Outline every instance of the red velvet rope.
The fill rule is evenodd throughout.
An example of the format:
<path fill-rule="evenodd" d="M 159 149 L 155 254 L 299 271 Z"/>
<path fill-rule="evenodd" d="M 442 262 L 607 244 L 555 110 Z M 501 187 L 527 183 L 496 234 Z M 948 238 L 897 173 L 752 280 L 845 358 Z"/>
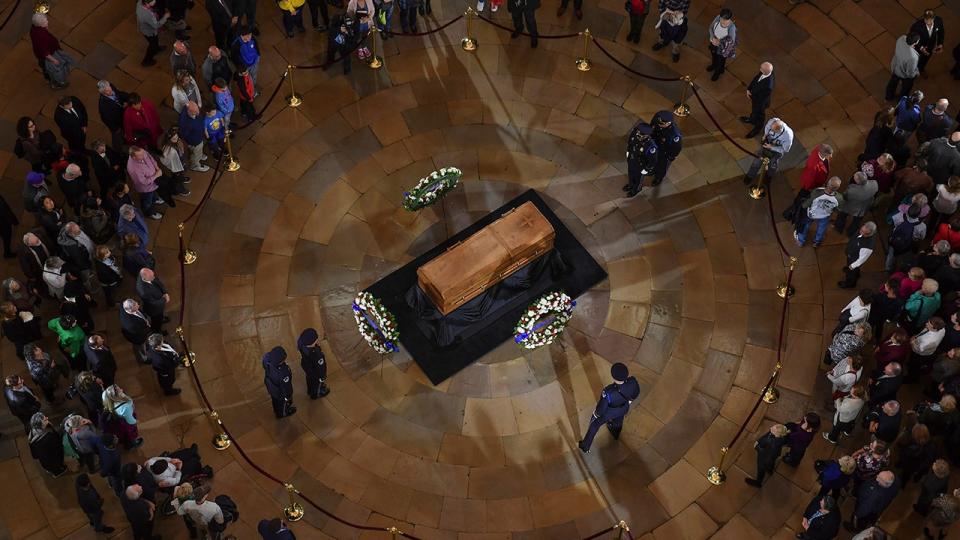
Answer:
<path fill-rule="evenodd" d="M 433 34 L 443 30 L 446 28 L 462 19 L 465 16 L 462 14 L 438 27 L 422 32 L 394 32 L 390 31 L 390 36 L 422 37 Z"/>
<path fill-rule="evenodd" d="M 498 28 L 512 33 L 516 30 L 496 22 L 480 14 L 477 14 L 477 18 Z M 548 35 L 540 34 L 536 37 L 539 39 L 566 39 L 579 36 L 579 33 L 571 33 L 569 34 L 560 34 Z M 529 37 L 533 37 L 532 35 L 526 32 L 520 32 L 521 35 Z"/>
<path fill-rule="evenodd" d="M 609 52 L 599 41 L 596 37 L 592 37 L 592 41 L 602 53 L 623 69 L 633 74 L 643 78 L 660 81 L 679 81 L 683 79 L 680 77 L 664 77 L 649 75 L 635 70 L 624 64 Z"/>
<path fill-rule="evenodd" d="M 691 84 L 692 92 L 697 99 L 706 114 L 711 121 L 727 140 L 743 152 L 755 158 L 760 158 L 757 154 L 747 149 L 729 135 L 722 127 L 706 106 L 697 89 L 696 84 Z"/>

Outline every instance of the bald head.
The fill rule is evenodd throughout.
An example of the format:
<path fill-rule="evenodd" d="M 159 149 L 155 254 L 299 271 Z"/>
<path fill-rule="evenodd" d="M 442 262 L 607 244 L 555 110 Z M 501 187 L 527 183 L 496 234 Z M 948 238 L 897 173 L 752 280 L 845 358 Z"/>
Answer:
<path fill-rule="evenodd" d="M 188 114 L 193 117 L 199 114 L 200 110 L 196 102 L 190 101 L 187 105 Z"/>
<path fill-rule="evenodd" d="M 876 477 L 877 482 L 881 487 L 888 488 L 894 484 L 895 480 L 895 476 L 893 472 L 887 470 L 879 473 Z"/>
<path fill-rule="evenodd" d="M 208 50 L 209 56 L 215 60 L 219 60 L 220 56 L 221 56 L 221 52 L 219 48 L 215 46 L 210 46 Z"/>
<path fill-rule="evenodd" d="M 154 271 L 148 268 L 144 268 L 140 270 L 139 275 L 142 280 L 148 282 L 152 281 L 155 277 Z"/>
<path fill-rule="evenodd" d="M 71 163 L 65 168 L 64 173 L 64 177 L 68 179 L 74 179 L 78 177 L 82 174 L 81 170 L 79 166 Z"/>
<path fill-rule="evenodd" d="M 185 43 L 181 40 L 176 40 L 173 45 L 174 49 L 178 55 L 183 55 L 187 54 L 187 48 Z"/>
<path fill-rule="evenodd" d="M 949 105 L 949 101 L 945 98 L 941 98 L 936 102 L 935 109 L 938 113 L 944 113 L 948 109 Z"/>
<path fill-rule="evenodd" d="M 763 62 L 760 66 L 760 71 L 765 75 L 769 76 L 773 71 L 774 67 L 772 63 L 768 62 Z"/>

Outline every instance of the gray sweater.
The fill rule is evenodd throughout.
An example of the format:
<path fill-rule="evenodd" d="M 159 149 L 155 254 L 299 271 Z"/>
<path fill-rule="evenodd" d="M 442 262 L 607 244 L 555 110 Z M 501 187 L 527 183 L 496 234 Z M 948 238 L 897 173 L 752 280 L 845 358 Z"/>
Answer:
<path fill-rule="evenodd" d="M 891 70 L 894 75 L 901 78 L 914 78 L 918 76 L 919 72 L 918 68 L 919 54 L 913 47 L 907 44 L 907 36 L 903 35 L 898 38 L 896 42 L 895 51 L 891 64 Z"/>
<path fill-rule="evenodd" d="M 875 196 L 878 190 L 878 185 L 875 180 L 869 179 L 862 184 L 857 184 L 851 183 L 845 193 L 843 202 L 840 207 L 841 211 L 849 215 L 857 217 L 862 217 L 872 204 Z"/>

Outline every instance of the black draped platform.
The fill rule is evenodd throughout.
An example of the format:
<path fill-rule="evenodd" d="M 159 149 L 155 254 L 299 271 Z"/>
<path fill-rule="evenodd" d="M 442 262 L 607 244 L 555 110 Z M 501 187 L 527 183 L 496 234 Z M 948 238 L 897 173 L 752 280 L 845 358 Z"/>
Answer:
<path fill-rule="evenodd" d="M 575 298 L 606 277 L 606 273 L 535 191 L 531 189 L 471 225 L 406 265 L 365 289 L 380 299 L 397 318 L 401 343 L 434 384 L 440 383 L 507 340 L 513 340 L 514 328 L 524 309 L 537 298 L 550 291 L 561 290 Z M 448 249 L 499 218 L 508 211 L 528 201 L 533 202 L 555 229 L 556 236 L 553 250 L 522 268 L 509 277 L 444 317 L 418 287 L 416 270 Z"/>

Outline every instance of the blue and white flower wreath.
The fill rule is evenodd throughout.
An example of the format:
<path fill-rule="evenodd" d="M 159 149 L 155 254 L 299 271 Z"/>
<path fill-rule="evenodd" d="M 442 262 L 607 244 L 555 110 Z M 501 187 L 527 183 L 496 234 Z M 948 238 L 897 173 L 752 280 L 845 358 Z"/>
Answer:
<path fill-rule="evenodd" d="M 423 178 L 409 191 L 403 193 L 403 207 L 408 211 L 416 211 L 434 204 L 447 193 L 458 185 L 463 173 L 460 169 L 453 167 L 444 167 Z"/>
<path fill-rule="evenodd" d="M 397 343 L 399 339 L 399 333 L 395 316 L 387 310 L 381 301 L 368 292 L 362 291 L 353 302 L 352 308 L 359 331 L 370 346 L 380 354 L 388 354 L 400 351 Z"/>
<path fill-rule="evenodd" d="M 551 344 L 562 332 L 571 318 L 576 302 L 562 291 L 557 291 L 546 294 L 530 305 L 522 316 L 515 329 L 515 342 L 526 349 L 535 349 L 542 346 Z"/>

